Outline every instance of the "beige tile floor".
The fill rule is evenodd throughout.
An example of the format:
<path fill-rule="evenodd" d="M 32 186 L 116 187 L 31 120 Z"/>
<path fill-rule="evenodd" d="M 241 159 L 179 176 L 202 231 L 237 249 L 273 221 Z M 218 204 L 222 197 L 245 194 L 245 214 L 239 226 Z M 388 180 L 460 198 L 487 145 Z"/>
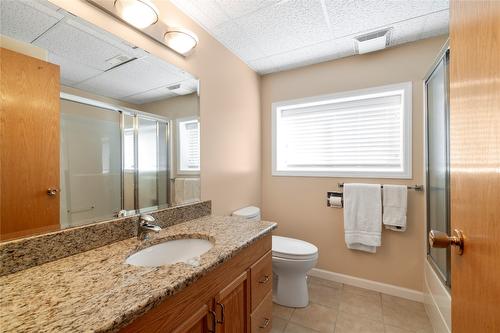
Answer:
<path fill-rule="evenodd" d="M 331 333 L 433 333 L 432 328 L 424 308 L 423 304 L 416 302 L 364 289 L 316 278 L 310 277 L 308 281 L 309 287 L 310 305 L 305 308 L 289 308 L 273 304 L 273 324 L 272 333 L 312 333 L 316 332 Z"/>

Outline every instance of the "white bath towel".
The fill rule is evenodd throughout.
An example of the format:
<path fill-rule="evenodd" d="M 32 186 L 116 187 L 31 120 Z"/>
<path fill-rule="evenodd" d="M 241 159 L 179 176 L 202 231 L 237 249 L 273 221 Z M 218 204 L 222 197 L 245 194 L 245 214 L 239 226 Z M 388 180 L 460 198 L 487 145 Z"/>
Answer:
<path fill-rule="evenodd" d="M 407 224 L 407 220 L 406 216 L 407 212 L 407 186 L 395 185 L 383 185 L 383 223 L 386 229 L 402 232 L 406 230 Z"/>
<path fill-rule="evenodd" d="M 381 197 L 381 184 L 344 184 L 344 220 L 345 240 L 348 248 L 372 253 L 376 253 L 376 247 L 381 245 L 382 206 Z"/>

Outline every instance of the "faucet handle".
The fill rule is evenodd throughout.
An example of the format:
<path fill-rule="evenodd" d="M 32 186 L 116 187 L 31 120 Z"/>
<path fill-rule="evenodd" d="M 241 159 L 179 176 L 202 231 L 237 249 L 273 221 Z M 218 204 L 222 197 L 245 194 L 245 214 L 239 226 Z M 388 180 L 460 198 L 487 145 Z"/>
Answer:
<path fill-rule="evenodd" d="M 141 214 L 140 217 L 140 221 L 143 222 L 154 222 L 155 220 L 155 218 L 150 215 L 146 214 Z"/>

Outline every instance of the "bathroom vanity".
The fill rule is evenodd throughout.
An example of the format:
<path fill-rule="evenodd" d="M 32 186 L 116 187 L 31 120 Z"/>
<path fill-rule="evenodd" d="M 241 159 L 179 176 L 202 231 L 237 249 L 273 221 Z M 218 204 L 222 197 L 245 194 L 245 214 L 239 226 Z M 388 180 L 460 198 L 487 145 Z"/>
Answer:
<path fill-rule="evenodd" d="M 169 298 L 155 308 L 136 319 L 132 323 L 120 330 L 120 332 L 221 332 L 269 332 L 272 325 L 272 277 L 271 254 L 271 236 L 267 235 L 250 246 L 234 257 L 177 294 Z"/>
<path fill-rule="evenodd" d="M 145 241 L 130 238 L 9 274 L 0 277 L 0 320 L 4 332 L 228 332 L 269 332 L 272 325 L 272 292 L 271 231 L 276 228 L 276 223 L 261 221 L 251 223 L 236 217 L 221 217 L 205 216 L 169 226 Z M 194 261 L 187 263 L 183 262 L 155 267 L 143 267 L 126 264 L 126 259 L 131 255 L 149 246 L 183 238 L 206 239 L 213 243 L 213 247 Z M 23 242 L 24 254 L 18 251 L 18 256 L 27 255 L 30 246 L 24 239 L 2 244 L 2 263 L 6 262 L 16 242 Z M 12 256 L 9 260 L 18 260 Z M 178 210 L 170 207 L 169 211 Z"/>

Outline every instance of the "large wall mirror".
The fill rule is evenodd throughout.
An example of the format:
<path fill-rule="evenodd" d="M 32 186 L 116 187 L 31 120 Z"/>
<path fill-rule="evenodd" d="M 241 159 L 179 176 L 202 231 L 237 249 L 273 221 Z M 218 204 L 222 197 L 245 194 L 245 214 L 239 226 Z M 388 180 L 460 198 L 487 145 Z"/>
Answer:
<path fill-rule="evenodd" d="M 0 0 L 0 29 L 2 44 L 2 181 L 1 186 L 2 214 L 0 235 L 3 240 L 76 226 L 200 200 L 200 129 L 198 80 L 192 75 L 44 0 Z"/>

